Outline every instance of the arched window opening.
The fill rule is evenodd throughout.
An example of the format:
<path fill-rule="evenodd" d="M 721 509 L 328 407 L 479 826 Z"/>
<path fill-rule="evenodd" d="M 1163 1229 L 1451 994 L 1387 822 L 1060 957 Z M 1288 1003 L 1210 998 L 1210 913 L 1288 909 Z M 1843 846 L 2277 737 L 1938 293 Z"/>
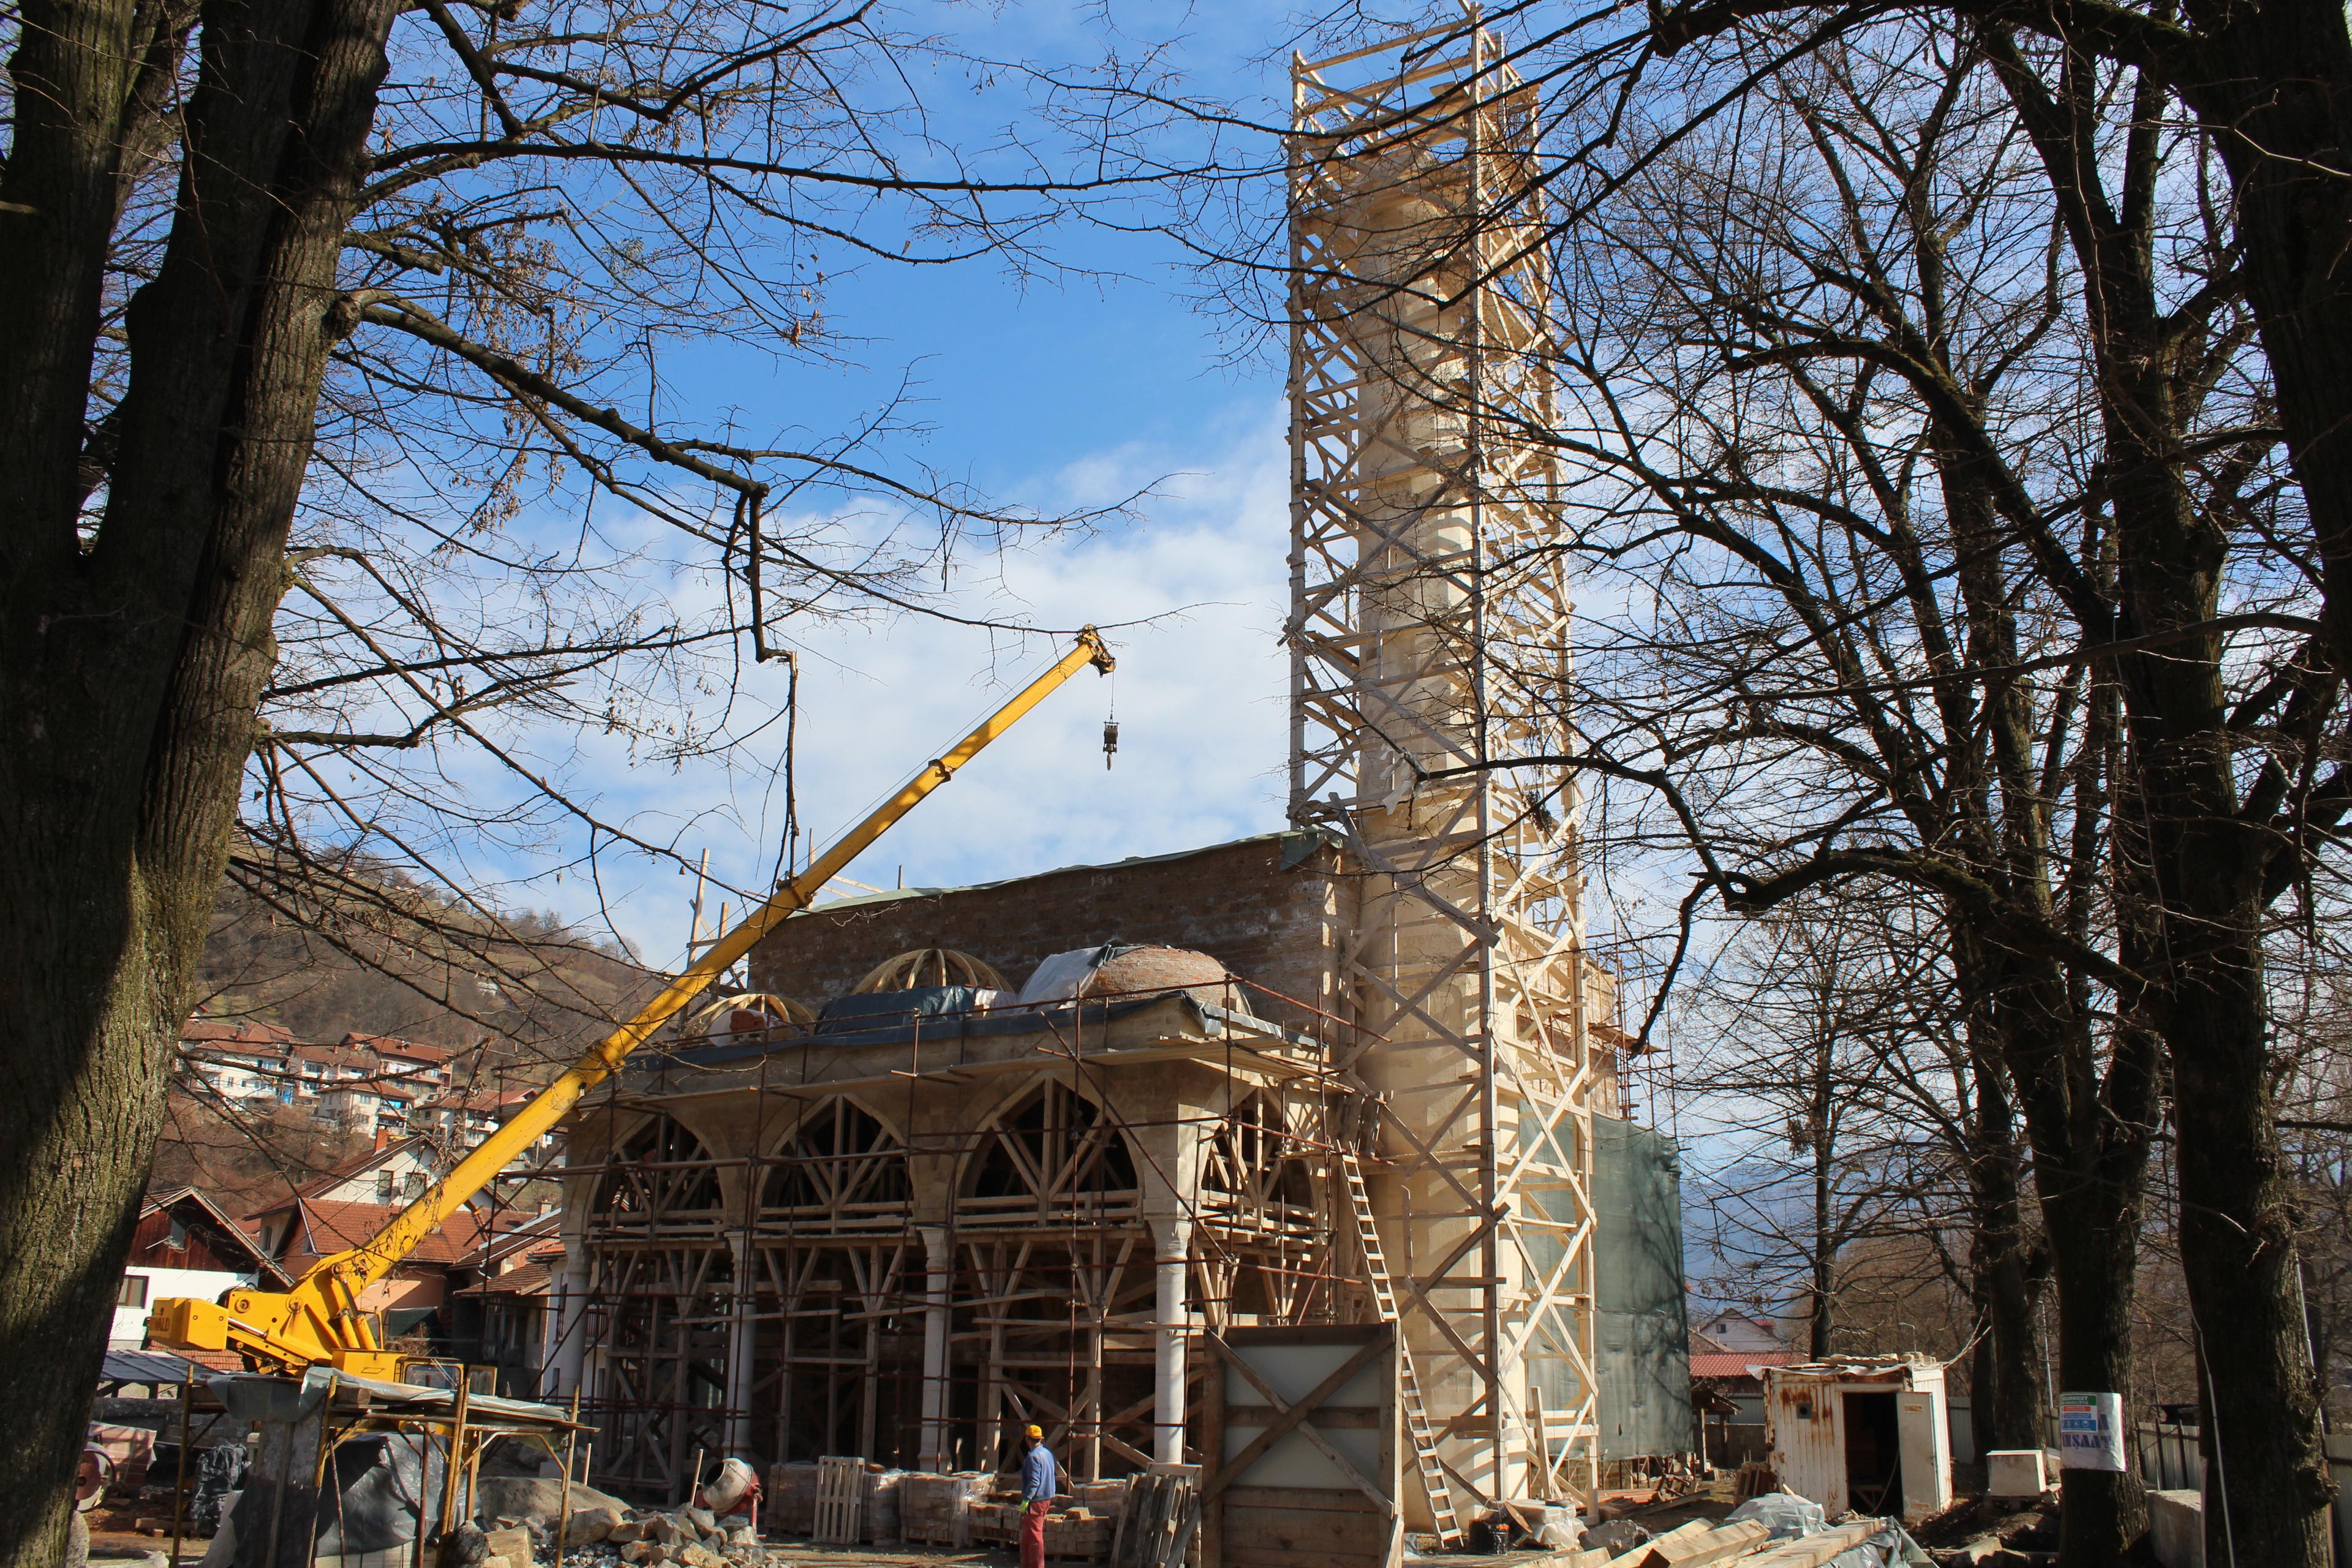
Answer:
<path fill-rule="evenodd" d="M 894 1225 L 903 1222 L 911 1192 L 906 1149 L 898 1138 L 851 1100 L 837 1098 L 821 1103 L 804 1119 L 766 1173 L 760 1202 L 763 1216 L 828 1221 L 836 1226 L 864 1218 L 881 1218 Z"/>
<path fill-rule="evenodd" d="M 1264 1094 L 1253 1094 L 1239 1102 L 1219 1126 L 1204 1152 L 1202 1183 L 1206 1215 L 1258 1228 L 1318 1225 L 1313 1175 L 1316 1151 L 1291 1131 L 1281 1106 Z"/>
<path fill-rule="evenodd" d="M 654 1225 L 682 1218 L 706 1218 L 722 1204 L 716 1165 L 700 1138 L 670 1118 L 659 1116 L 623 1142 L 611 1157 L 591 1209 L 591 1226 Z"/>
<path fill-rule="evenodd" d="M 1071 1215 L 1102 1216 L 1133 1210 L 1138 1198 L 1136 1163 L 1126 1138 L 1101 1108 L 1058 1081 L 1051 1081 L 993 1121 L 982 1136 L 967 1177 L 963 1213 L 982 1223 Z"/>

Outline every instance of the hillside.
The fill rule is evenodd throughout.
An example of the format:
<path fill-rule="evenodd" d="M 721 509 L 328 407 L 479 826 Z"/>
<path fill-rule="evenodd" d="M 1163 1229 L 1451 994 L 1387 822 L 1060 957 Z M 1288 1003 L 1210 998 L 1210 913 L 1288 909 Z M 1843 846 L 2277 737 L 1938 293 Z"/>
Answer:
<path fill-rule="evenodd" d="M 382 868 L 291 869 L 261 855 L 239 856 L 220 889 L 200 973 L 205 1015 L 279 1023 L 305 1041 L 332 1042 L 348 1033 L 393 1036 L 459 1052 L 461 1077 L 517 1070 L 572 1058 L 587 1040 L 611 1027 L 656 980 L 617 945 L 583 941 L 550 915 L 528 912 L 485 914 Z"/>
<path fill-rule="evenodd" d="M 485 912 L 428 891 L 389 868 L 294 865 L 244 846 L 218 893 L 200 972 L 203 1015 L 281 1025 L 304 1043 L 333 1044 L 350 1034 L 394 1037 L 450 1049 L 458 1087 L 539 1084 L 625 1015 L 658 982 L 616 945 L 583 941 L 548 914 Z M 149 1184 L 151 1190 L 196 1184 L 235 1215 L 250 1213 L 364 1148 L 367 1139 L 290 1106 L 232 1108 L 173 1089 Z"/>

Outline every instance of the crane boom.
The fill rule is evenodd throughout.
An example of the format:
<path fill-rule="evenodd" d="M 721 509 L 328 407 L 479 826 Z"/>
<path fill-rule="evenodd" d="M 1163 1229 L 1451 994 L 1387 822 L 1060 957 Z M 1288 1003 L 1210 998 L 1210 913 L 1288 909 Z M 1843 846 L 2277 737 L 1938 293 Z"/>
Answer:
<path fill-rule="evenodd" d="M 285 1293 L 233 1289 L 222 1302 L 173 1297 L 157 1302 L 150 1316 L 149 1339 L 163 1348 L 236 1351 L 253 1363 L 294 1372 L 322 1363 L 362 1376 L 398 1379 L 402 1357 L 378 1343 L 372 1318 L 357 1304 L 361 1293 L 384 1278 L 428 1236 L 558 1122 L 588 1090 L 617 1073 L 625 1058 L 792 913 L 807 906 L 823 888 L 914 807 L 1083 667 L 1108 673 L 1115 662 L 1097 631 L 1088 626 L 1060 659 L 918 773 L 799 874 L 778 887 L 764 905 L 711 944 L 636 1015 L 593 1047 L 372 1237 L 354 1248 L 322 1258 Z"/>

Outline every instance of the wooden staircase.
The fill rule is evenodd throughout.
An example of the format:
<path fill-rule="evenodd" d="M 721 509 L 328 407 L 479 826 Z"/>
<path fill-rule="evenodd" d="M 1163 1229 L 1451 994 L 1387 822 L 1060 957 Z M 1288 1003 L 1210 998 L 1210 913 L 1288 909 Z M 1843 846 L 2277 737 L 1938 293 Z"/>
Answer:
<path fill-rule="evenodd" d="M 1449 1481 L 1438 1456 L 1436 1439 L 1407 1343 L 1392 1282 L 1385 1262 L 1366 1182 L 1356 1152 L 1342 1146 L 1338 1157 L 1367 1275 L 1381 1320 L 1396 1326 L 1396 1346 L 1406 1434 L 1413 1451 L 1417 1470 L 1429 1504 L 1439 1549 L 1451 1550 L 1462 1544 L 1465 1537 Z"/>

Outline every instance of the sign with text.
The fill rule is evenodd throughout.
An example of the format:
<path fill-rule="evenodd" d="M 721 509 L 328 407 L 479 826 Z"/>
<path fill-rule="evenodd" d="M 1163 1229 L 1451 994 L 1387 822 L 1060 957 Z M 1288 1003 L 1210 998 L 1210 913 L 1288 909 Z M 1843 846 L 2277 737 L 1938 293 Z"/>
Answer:
<path fill-rule="evenodd" d="M 2103 1392 L 2066 1392 L 2060 1394 L 2059 1435 L 2062 1468 L 2121 1473 L 2126 1468 L 2121 1394 Z"/>

